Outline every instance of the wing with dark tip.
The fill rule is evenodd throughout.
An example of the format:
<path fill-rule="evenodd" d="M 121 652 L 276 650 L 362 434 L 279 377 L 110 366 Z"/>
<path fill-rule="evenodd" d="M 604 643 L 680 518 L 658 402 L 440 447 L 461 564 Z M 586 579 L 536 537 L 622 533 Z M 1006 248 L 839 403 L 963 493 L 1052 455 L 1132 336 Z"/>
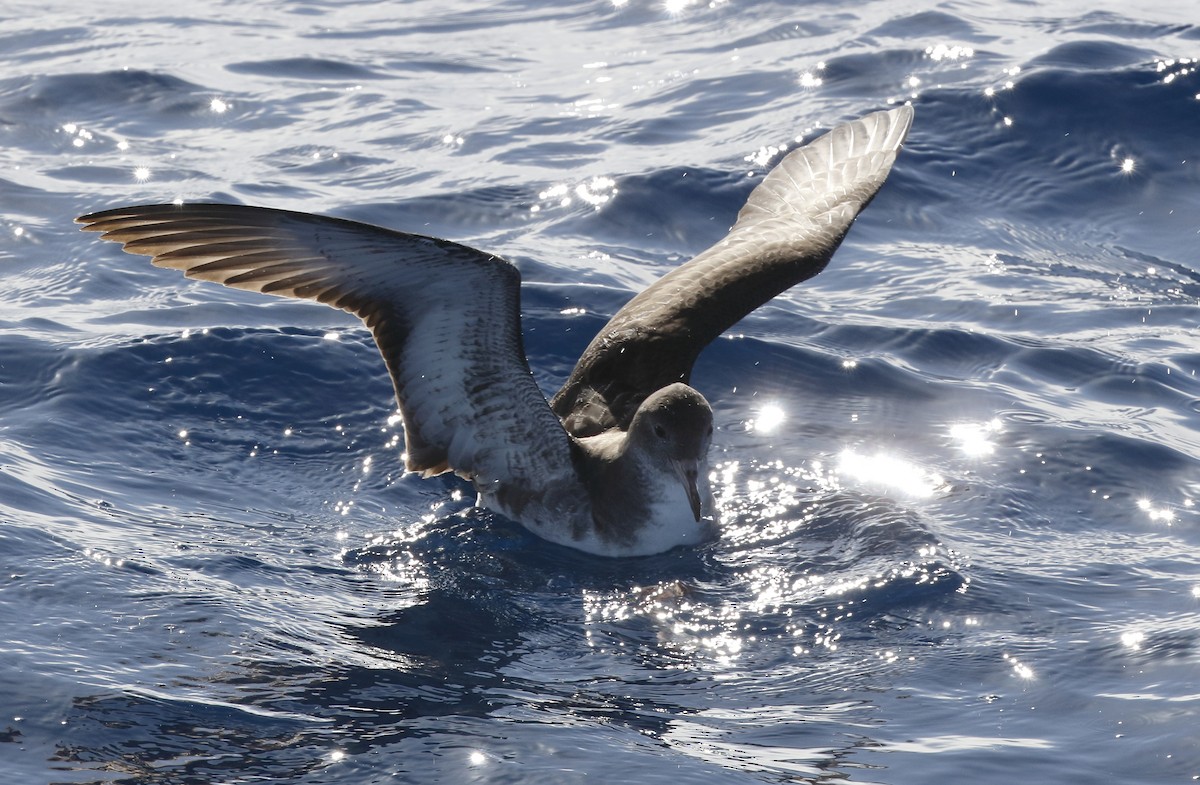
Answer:
<path fill-rule="evenodd" d="M 535 489 L 572 471 L 569 439 L 532 378 L 522 347 L 519 308 L 519 272 L 508 262 L 454 243 L 349 221 L 286 211 L 232 205 L 194 204 L 138 206 L 95 213 L 76 219 L 106 239 L 122 243 L 127 252 L 151 256 L 153 265 L 180 270 L 187 276 L 237 288 L 317 301 L 359 315 L 370 329 L 391 374 L 404 422 L 408 469 L 428 476 L 452 470 L 492 489 Z"/>
<path fill-rule="evenodd" d="M 668 384 L 689 379 L 694 361 L 705 346 L 746 315 L 790 287 L 821 272 L 859 214 L 883 184 L 912 123 L 912 107 L 904 106 L 876 113 L 838 127 L 786 156 L 752 192 L 729 233 L 718 243 L 663 277 L 624 306 L 595 337 L 550 405 L 573 435 L 584 436 L 627 424 L 643 398 Z"/>

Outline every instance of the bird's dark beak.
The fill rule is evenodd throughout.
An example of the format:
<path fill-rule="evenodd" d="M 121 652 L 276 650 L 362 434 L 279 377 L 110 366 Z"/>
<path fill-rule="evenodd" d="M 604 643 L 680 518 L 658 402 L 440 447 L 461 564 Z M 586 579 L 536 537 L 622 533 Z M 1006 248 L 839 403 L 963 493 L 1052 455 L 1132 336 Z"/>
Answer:
<path fill-rule="evenodd" d="M 699 522 L 702 517 L 702 505 L 698 482 L 698 465 L 694 462 L 677 462 L 675 468 L 685 489 L 695 520 Z"/>

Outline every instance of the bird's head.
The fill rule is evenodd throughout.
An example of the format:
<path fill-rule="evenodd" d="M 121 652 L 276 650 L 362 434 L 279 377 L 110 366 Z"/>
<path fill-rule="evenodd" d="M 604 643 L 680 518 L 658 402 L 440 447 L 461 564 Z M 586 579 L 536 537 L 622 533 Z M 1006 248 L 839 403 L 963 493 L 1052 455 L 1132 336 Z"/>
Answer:
<path fill-rule="evenodd" d="M 672 469 L 685 488 L 695 519 L 699 521 L 702 515 L 702 499 L 700 489 L 701 472 L 707 472 L 707 455 L 713 431 L 713 414 L 711 406 L 699 392 L 684 383 L 675 383 L 661 389 L 646 398 L 635 412 L 628 433 L 631 446 L 636 446 L 649 460 Z"/>

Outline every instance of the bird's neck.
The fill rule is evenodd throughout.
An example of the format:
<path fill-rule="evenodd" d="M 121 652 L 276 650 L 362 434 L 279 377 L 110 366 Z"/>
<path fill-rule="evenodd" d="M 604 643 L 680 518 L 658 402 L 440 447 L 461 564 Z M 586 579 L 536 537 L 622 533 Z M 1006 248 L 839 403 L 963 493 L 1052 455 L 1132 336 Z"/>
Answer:
<path fill-rule="evenodd" d="M 647 523 L 651 513 L 645 486 L 647 473 L 642 455 L 636 451 L 630 450 L 628 434 L 614 429 L 598 435 L 576 440 L 576 469 L 587 491 L 597 534 L 616 543 L 628 543 L 634 540 L 639 529 Z"/>

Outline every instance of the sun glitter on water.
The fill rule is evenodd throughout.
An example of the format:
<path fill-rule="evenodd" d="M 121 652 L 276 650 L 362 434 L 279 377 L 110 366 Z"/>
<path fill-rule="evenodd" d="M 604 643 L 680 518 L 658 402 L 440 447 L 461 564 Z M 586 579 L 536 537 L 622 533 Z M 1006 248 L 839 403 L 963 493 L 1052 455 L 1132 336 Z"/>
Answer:
<path fill-rule="evenodd" d="M 778 403 L 767 403 L 760 408 L 757 417 L 748 422 L 750 429 L 758 433 L 771 433 L 777 430 L 786 418 L 786 411 Z"/>
<path fill-rule="evenodd" d="M 929 471 L 910 461 L 881 452 L 867 455 L 848 448 L 840 454 L 837 466 L 838 473 L 845 479 L 850 479 L 859 484 L 898 492 L 903 495 L 917 498 L 930 497 L 946 483 L 940 475 Z"/>
<path fill-rule="evenodd" d="M 992 454 L 995 450 L 994 436 L 1002 431 L 1002 423 L 997 417 L 984 423 L 958 423 L 951 426 L 949 430 L 950 437 L 961 452 L 970 457 L 982 457 Z"/>

